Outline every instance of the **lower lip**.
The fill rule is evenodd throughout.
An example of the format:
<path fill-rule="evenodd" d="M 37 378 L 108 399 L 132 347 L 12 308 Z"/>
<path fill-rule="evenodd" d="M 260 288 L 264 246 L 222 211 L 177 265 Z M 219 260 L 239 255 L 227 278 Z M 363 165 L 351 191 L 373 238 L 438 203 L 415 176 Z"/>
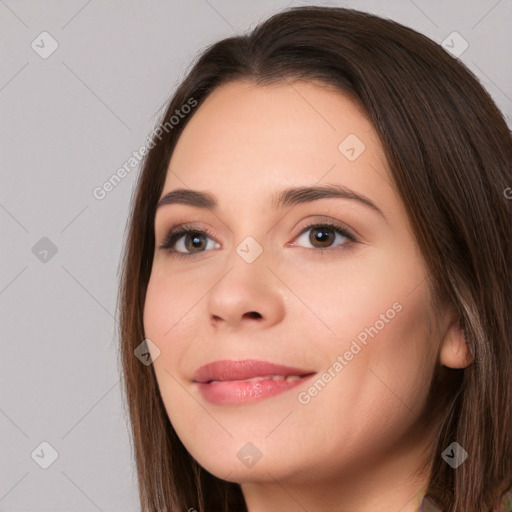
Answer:
<path fill-rule="evenodd" d="M 260 400 L 274 396 L 292 389 L 302 384 L 314 375 L 309 375 L 293 381 L 267 379 L 256 381 L 227 381 L 204 383 L 197 383 L 202 396 L 208 401 L 220 405 L 237 405 L 249 402 Z"/>

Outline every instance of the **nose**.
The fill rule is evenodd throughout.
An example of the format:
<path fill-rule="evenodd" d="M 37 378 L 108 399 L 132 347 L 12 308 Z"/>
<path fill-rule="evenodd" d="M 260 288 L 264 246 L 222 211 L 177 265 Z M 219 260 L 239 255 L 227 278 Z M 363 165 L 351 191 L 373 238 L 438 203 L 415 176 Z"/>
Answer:
<path fill-rule="evenodd" d="M 267 328 L 280 322 L 284 318 L 285 310 L 283 296 L 284 291 L 279 281 L 266 265 L 266 261 L 262 256 L 252 263 L 248 263 L 235 254 L 230 260 L 229 269 L 211 290 L 208 297 L 208 312 L 212 326 L 218 329 L 230 329 L 239 328 L 243 325 L 252 326 L 260 328 Z"/>

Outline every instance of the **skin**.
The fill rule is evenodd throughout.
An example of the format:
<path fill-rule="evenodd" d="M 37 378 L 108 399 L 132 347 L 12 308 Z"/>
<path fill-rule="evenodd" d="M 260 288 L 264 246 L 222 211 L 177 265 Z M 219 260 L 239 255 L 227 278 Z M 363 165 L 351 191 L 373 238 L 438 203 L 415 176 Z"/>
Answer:
<path fill-rule="evenodd" d="M 162 194 L 181 187 L 213 193 L 220 204 L 215 212 L 182 204 L 160 206 L 155 217 L 155 253 L 144 309 L 145 334 L 161 352 L 154 362 L 154 370 L 169 419 L 185 447 L 204 468 L 219 478 L 240 483 L 250 512 L 284 511 L 416 511 L 429 479 L 427 473 L 418 471 L 421 456 L 430 450 L 432 430 L 425 427 L 427 392 L 436 363 L 460 369 L 472 362 L 453 308 L 445 306 L 439 314 L 431 315 L 425 267 L 400 198 L 392 186 L 387 161 L 378 136 L 362 110 L 343 93 L 318 83 L 297 81 L 260 86 L 242 80 L 218 87 L 193 114 L 173 152 Z M 309 390 L 311 382 L 271 398 L 236 406 L 222 406 L 206 402 L 191 379 L 198 366 L 220 359 L 261 359 L 324 373 L 366 328 L 374 325 L 396 302 L 402 309 L 380 329 L 326 386 L 306 404 L 298 402 L 298 393 Z M 271 194 L 286 187 L 341 184 L 371 199 L 386 217 L 354 200 L 327 198 L 274 211 L 270 206 Z M 186 222 L 196 229 L 211 228 L 217 234 L 198 249 L 188 246 L 193 255 L 182 259 L 160 247 L 170 229 Z M 355 243 L 331 231 L 332 245 L 315 243 L 306 224 L 316 220 L 342 222 L 358 239 Z M 252 263 L 245 262 L 235 250 L 248 235 L 257 240 L 264 252 Z M 365 144 L 365 150 L 352 162 L 337 147 L 351 133 Z M 249 441 L 263 454 L 253 467 L 245 467 L 236 454 Z M 174 249 L 186 252 L 183 236 Z"/>

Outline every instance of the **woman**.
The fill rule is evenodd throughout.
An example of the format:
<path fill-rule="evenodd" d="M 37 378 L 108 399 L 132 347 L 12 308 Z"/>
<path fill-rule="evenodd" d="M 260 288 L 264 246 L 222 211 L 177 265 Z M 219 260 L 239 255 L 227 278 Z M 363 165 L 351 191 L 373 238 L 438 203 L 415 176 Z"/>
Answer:
<path fill-rule="evenodd" d="M 121 358 L 136 458 L 142 510 L 251 511 L 465 511 L 511 510 L 511 393 L 511 228 L 512 140 L 503 116 L 470 71 L 429 39 L 390 20 L 344 8 L 300 7 L 277 13 L 246 36 L 224 39 L 205 50 L 176 91 L 151 141 L 133 198 L 120 291 Z"/>

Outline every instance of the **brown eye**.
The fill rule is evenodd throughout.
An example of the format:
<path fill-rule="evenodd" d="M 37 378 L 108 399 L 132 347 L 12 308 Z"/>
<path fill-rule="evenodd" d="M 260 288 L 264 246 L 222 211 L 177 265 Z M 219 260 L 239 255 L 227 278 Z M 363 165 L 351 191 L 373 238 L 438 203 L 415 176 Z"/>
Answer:
<path fill-rule="evenodd" d="M 199 232 L 191 231 L 183 235 L 184 239 L 184 245 L 187 251 L 191 252 L 195 250 L 199 250 L 200 251 L 206 249 L 207 243 L 205 240 L 207 237 Z"/>
<path fill-rule="evenodd" d="M 334 230 L 331 228 L 318 227 L 314 227 L 310 229 L 310 233 L 309 240 L 314 247 L 317 242 L 321 248 L 329 247 L 333 242 L 335 238 L 335 234 L 333 234 Z"/>
<path fill-rule="evenodd" d="M 166 250 L 174 255 L 185 257 L 204 252 L 213 248 L 218 248 L 221 246 L 212 238 L 213 234 L 205 230 L 195 229 L 188 229 L 182 227 L 169 233 L 160 248 Z"/>
<path fill-rule="evenodd" d="M 308 226 L 303 230 L 297 239 L 303 243 L 310 244 L 309 248 L 322 250 L 337 247 L 344 248 L 352 243 L 357 241 L 356 237 L 341 225 L 326 223 L 317 223 Z M 306 241 L 303 240 L 306 236 Z M 293 245 L 298 245 L 294 243 Z"/>

